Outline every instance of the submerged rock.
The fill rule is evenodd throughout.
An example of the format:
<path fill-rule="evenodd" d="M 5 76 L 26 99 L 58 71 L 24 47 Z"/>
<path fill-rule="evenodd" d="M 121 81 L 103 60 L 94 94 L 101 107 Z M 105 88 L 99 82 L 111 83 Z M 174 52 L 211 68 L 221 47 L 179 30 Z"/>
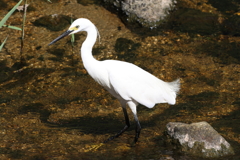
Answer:
<path fill-rule="evenodd" d="M 106 4 L 112 5 L 111 8 L 116 8 L 116 10 L 121 11 L 126 15 L 127 21 L 132 22 L 138 22 L 145 27 L 154 28 L 158 26 L 164 18 L 168 15 L 170 10 L 175 6 L 176 1 L 174 0 L 127 0 L 123 1 L 115 0 L 103 0 Z"/>
<path fill-rule="evenodd" d="M 224 21 L 222 25 L 222 30 L 223 34 L 236 36 L 240 36 L 240 15 L 234 15 L 225 20 Z"/>
<path fill-rule="evenodd" d="M 169 28 L 171 28 L 178 31 L 191 33 L 195 34 L 208 35 L 215 34 L 219 32 L 220 32 L 220 25 L 218 21 L 219 16 L 211 13 L 206 13 L 195 9 L 187 8 L 182 8 L 180 9 L 179 9 L 175 12 L 174 13 L 169 20 L 168 23 Z"/>
<path fill-rule="evenodd" d="M 44 27 L 52 31 L 60 31 L 64 29 L 70 25 L 71 23 L 71 17 L 70 17 L 63 15 L 54 14 L 52 15 L 44 16 L 34 21 L 33 23 L 35 26 L 39 26 Z"/>
<path fill-rule="evenodd" d="M 234 153 L 233 149 L 232 148 L 228 142 L 215 130 L 207 122 L 203 122 L 188 124 L 177 122 L 169 122 L 166 126 L 168 135 L 175 140 L 171 141 L 177 143 L 172 143 L 177 146 L 177 148 L 184 152 L 186 152 L 193 155 L 201 157 L 217 157 L 229 155 L 233 155 Z"/>

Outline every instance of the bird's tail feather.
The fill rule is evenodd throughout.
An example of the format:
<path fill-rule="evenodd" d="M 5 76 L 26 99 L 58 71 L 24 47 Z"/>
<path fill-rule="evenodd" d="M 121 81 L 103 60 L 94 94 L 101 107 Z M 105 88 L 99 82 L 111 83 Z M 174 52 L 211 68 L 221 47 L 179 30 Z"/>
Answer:
<path fill-rule="evenodd" d="M 180 78 L 176 79 L 175 81 L 169 82 L 170 85 L 172 90 L 173 90 L 177 95 L 180 89 Z"/>

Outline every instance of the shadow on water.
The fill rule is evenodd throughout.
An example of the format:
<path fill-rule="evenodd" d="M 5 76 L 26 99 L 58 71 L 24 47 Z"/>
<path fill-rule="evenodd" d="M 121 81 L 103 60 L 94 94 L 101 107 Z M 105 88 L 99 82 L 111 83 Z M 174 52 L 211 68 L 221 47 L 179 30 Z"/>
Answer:
<path fill-rule="evenodd" d="M 53 55 L 56 57 L 54 58 L 47 58 L 54 61 L 55 61 L 59 62 L 57 61 L 61 62 L 66 54 L 66 53 L 65 49 L 50 49 L 52 50 L 48 50 L 48 53 Z"/>
<path fill-rule="evenodd" d="M 240 135 L 240 129 L 239 127 L 235 127 L 235 126 L 239 126 L 240 124 L 239 120 L 240 118 L 240 107 L 238 107 L 238 110 L 236 110 L 227 115 L 221 116 L 221 119 L 217 121 L 213 122 L 213 126 L 220 130 L 222 126 L 223 127 L 227 127 L 231 128 L 231 132 L 239 133 Z M 238 106 L 240 106 L 239 103 Z"/>
<path fill-rule="evenodd" d="M 26 151 L 25 153 L 22 149 L 16 150 L 9 147 L 0 147 L 0 154 L 5 154 L 9 155 L 9 158 L 16 159 L 24 158 L 26 153 Z"/>
<path fill-rule="evenodd" d="M 77 0 L 77 4 L 78 3 L 85 6 L 91 5 L 95 4 L 93 5 L 100 5 L 102 3 L 101 0 Z"/>
<path fill-rule="evenodd" d="M 115 47 L 114 45 L 115 50 L 117 53 L 119 60 L 122 60 L 123 59 L 128 62 L 133 63 L 133 62 L 135 59 L 136 55 L 135 51 L 140 47 L 141 47 L 141 44 L 139 43 L 135 43 L 131 40 L 124 38 L 119 38 L 116 40 Z"/>
<path fill-rule="evenodd" d="M 165 28 L 171 29 L 176 31 L 177 32 L 183 32 L 191 34 L 210 35 L 216 34 L 220 32 L 219 24 L 218 20 L 218 16 L 215 14 L 204 12 L 199 11 L 201 10 L 192 9 L 190 8 L 180 7 L 170 16 L 168 21 L 166 24 Z"/>
<path fill-rule="evenodd" d="M 44 76 L 54 72 L 54 70 L 49 68 L 28 68 L 28 66 L 26 63 L 22 62 L 16 62 L 12 67 L 8 67 L 6 61 L 1 61 L 0 64 L 1 69 L 0 74 L 0 79 L 1 87 L 6 87 L 6 89 L 11 89 L 18 86 L 23 86 L 29 82 L 33 80 L 40 75 Z M 36 82 L 39 80 L 35 80 Z"/>
<path fill-rule="evenodd" d="M 112 133 L 112 134 L 116 133 L 121 130 L 124 126 L 125 125 L 124 121 L 119 120 L 118 118 L 113 115 L 109 115 L 107 116 L 95 116 L 97 117 L 88 116 L 80 117 L 72 119 L 61 119 L 57 121 L 59 122 L 52 124 L 54 123 L 50 123 L 48 124 L 53 126 L 51 127 L 64 128 L 68 130 L 76 129 L 86 134 L 101 135 L 107 134 L 108 133 Z M 134 129 L 132 128 L 133 129 L 128 129 L 130 130 Z"/>
<path fill-rule="evenodd" d="M 240 126 L 240 120 L 239 122 L 240 116 L 240 100 L 238 97 L 231 105 L 234 105 L 237 109 L 228 114 L 222 116 L 217 120 L 213 122 L 212 121 L 212 126 L 218 131 L 220 131 L 220 134 L 224 134 L 222 136 L 230 143 L 233 148 L 236 155 L 237 156 L 234 156 L 226 158 L 227 159 L 231 159 L 236 160 L 240 158 L 239 153 L 240 150 L 239 141 L 240 128 L 236 126 Z M 230 107 L 230 104 L 229 105 L 225 108 Z M 224 160 L 224 158 L 219 158 L 222 160 L 222 159 Z M 232 134 L 231 135 L 231 136 L 228 135 Z M 224 128 L 226 129 L 223 129 Z"/>
<path fill-rule="evenodd" d="M 207 110 L 213 108 L 214 106 L 211 102 L 216 99 L 219 98 L 219 93 L 215 92 L 203 92 L 195 95 L 188 96 L 182 97 L 184 96 L 179 95 L 179 98 L 183 98 L 187 101 L 191 101 L 191 103 L 183 103 L 177 104 L 173 106 L 170 106 L 161 113 L 159 114 L 157 114 L 152 118 L 151 123 L 156 123 L 160 121 L 165 121 L 163 120 L 171 118 L 175 119 L 175 117 L 182 117 L 187 116 L 191 118 L 189 118 L 181 121 L 181 122 L 186 123 L 191 123 L 193 122 L 191 117 L 194 117 L 197 115 L 202 115 L 203 113 L 209 111 Z M 157 107 L 161 107 L 159 103 L 159 106 L 155 106 Z"/>
<path fill-rule="evenodd" d="M 0 1 L 0 9 L 4 9 L 8 7 L 6 6 L 8 6 L 6 2 Z"/>
<path fill-rule="evenodd" d="M 207 53 L 209 56 L 216 57 L 216 59 L 219 59 L 219 62 L 225 64 L 232 64 L 234 63 L 239 64 L 240 62 L 240 56 L 239 52 L 240 48 L 240 43 L 234 42 L 228 42 L 230 41 L 226 39 L 225 41 L 219 42 L 213 41 L 209 41 L 205 43 L 204 42 L 201 46 L 197 47 L 197 51 L 194 53 L 198 54 Z"/>
<path fill-rule="evenodd" d="M 44 123 L 48 123 L 48 121 L 47 121 L 49 117 L 51 114 L 51 113 L 48 108 L 46 108 L 43 104 L 39 103 L 31 103 L 33 104 L 24 105 L 19 107 L 18 110 L 18 114 L 27 114 L 29 112 L 36 113 L 40 115 L 40 120 Z"/>
<path fill-rule="evenodd" d="M 199 102 L 199 101 L 203 102 L 203 101 L 208 103 L 215 99 L 218 99 L 220 94 L 217 92 L 204 92 L 200 93 L 196 95 L 187 96 L 186 98 L 190 101 L 193 102 Z"/>
<path fill-rule="evenodd" d="M 123 115 L 122 118 L 117 117 L 113 114 L 109 114 L 106 116 L 94 116 L 94 117 L 89 115 L 81 117 L 66 119 L 59 119 L 56 123 L 46 122 L 47 125 L 49 125 L 54 128 L 64 128 L 68 130 L 71 130 L 76 129 L 83 133 L 87 134 L 100 135 L 104 135 L 109 134 L 110 136 L 114 135 L 120 131 L 121 130 L 122 130 L 125 125 L 125 121 Z M 127 134 L 131 134 L 133 137 L 135 134 L 135 127 L 136 125 L 134 120 L 131 120 L 130 124 L 132 125 L 129 128 L 123 135 L 127 133 Z M 153 127 L 154 125 L 151 120 L 140 121 L 142 127 L 145 128 L 149 127 Z M 130 111 L 129 116 L 132 117 L 132 113 Z M 141 114 L 142 111 L 138 112 Z"/>
<path fill-rule="evenodd" d="M 13 68 L 15 67 L 13 67 L 8 71 L 3 74 L 9 75 L 4 79 L 3 78 L 2 83 L 8 81 L 10 81 L 11 82 L 6 84 L 3 86 L 9 89 L 13 88 L 17 86 L 22 86 L 40 75 L 47 75 L 55 71 L 53 69 L 45 68 L 36 68 L 32 69 L 28 68 L 21 71 L 18 71 Z"/>
<path fill-rule="evenodd" d="M 209 0 L 208 3 L 209 3 L 214 7 L 216 8 L 223 13 L 228 14 L 234 13 L 238 11 L 239 9 L 237 4 L 240 4 L 238 0 L 219 0 L 217 1 L 213 0 Z"/>

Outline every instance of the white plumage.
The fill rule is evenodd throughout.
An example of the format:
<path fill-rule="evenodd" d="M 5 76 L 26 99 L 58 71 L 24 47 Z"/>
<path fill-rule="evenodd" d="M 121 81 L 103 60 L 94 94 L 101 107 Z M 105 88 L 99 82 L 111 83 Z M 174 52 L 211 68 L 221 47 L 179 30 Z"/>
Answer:
<path fill-rule="evenodd" d="M 81 55 L 84 66 L 87 71 L 94 80 L 101 85 L 115 97 L 120 101 L 125 116 L 126 126 L 119 133 L 105 141 L 106 142 L 115 138 L 122 134 L 130 125 L 128 115 L 126 109 L 126 105 L 127 103 L 133 113 L 137 125 L 136 130 L 135 141 L 136 143 L 140 135 L 141 127 L 137 115 L 137 110 L 136 108 L 139 103 L 149 108 L 153 108 L 155 104 L 160 103 L 167 103 L 173 105 L 176 103 L 176 99 L 177 93 L 180 88 L 180 84 L 179 79 L 172 82 L 165 82 L 161 80 L 144 70 L 133 64 L 126 62 L 115 60 L 109 60 L 99 61 L 94 58 L 92 54 L 92 48 L 96 41 L 98 33 L 97 29 L 93 23 L 87 19 L 83 18 L 79 18 L 73 22 L 69 29 L 60 36 L 54 40 L 48 45 L 50 45 L 54 43 L 67 35 L 83 31 L 87 31 L 87 38 L 83 43 L 81 49 Z"/>

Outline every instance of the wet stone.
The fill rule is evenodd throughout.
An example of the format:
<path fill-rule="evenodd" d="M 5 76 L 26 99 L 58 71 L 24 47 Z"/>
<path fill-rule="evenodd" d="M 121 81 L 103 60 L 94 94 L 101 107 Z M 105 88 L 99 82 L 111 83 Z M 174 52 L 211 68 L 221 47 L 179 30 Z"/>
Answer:
<path fill-rule="evenodd" d="M 191 154 L 195 156 L 203 157 L 207 158 L 212 157 L 219 157 L 228 155 L 232 155 L 235 153 L 230 145 L 217 131 L 213 129 L 213 127 L 206 122 L 202 121 L 204 122 L 201 122 L 189 124 L 178 122 L 169 122 L 166 126 L 167 130 L 167 134 L 172 138 L 172 141 L 175 146 L 175 147 L 184 152 Z"/>
<path fill-rule="evenodd" d="M 174 0 L 150 0 L 152 1 L 146 0 L 130 0 L 126 1 L 112 0 L 104 0 L 105 3 L 110 5 L 109 9 L 110 8 L 118 8 L 115 10 L 121 11 L 125 14 L 121 14 L 126 16 L 127 21 L 134 23 L 136 22 L 147 28 L 154 28 L 161 24 L 164 19 L 169 15 L 169 11 L 170 11 L 174 8 L 176 1 Z"/>

